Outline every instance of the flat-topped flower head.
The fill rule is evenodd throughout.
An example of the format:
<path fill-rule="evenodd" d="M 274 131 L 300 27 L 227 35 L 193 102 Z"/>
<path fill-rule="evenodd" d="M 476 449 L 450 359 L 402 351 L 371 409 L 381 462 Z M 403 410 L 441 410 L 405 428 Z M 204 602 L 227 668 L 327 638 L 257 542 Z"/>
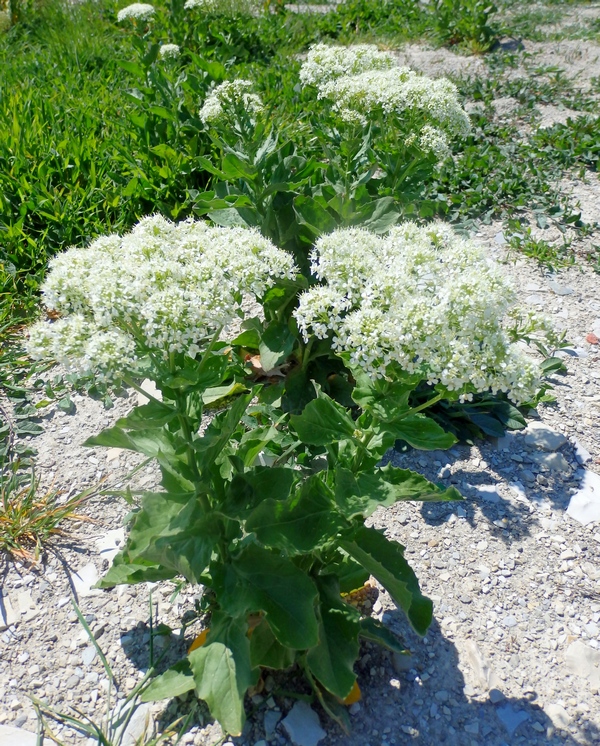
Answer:
<path fill-rule="evenodd" d="M 119 22 L 130 19 L 131 20 L 148 21 L 155 15 L 155 7 L 146 3 L 133 3 L 120 10 L 117 15 L 117 19 Z"/>
<path fill-rule="evenodd" d="M 238 109 L 246 115 L 253 117 L 263 111 L 264 107 L 261 98 L 256 94 L 249 92 L 252 87 L 252 81 L 237 79 L 232 81 L 225 81 L 212 90 L 206 98 L 202 107 L 199 112 L 200 119 L 206 124 L 227 123 L 231 118 L 235 118 Z"/>
<path fill-rule="evenodd" d="M 159 59 L 175 59 L 179 57 L 181 52 L 179 45 L 170 43 L 161 45 L 159 52 Z"/>
<path fill-rule="evenodd" d="M 239 315 L 243 296 L 250 293 L 259 298 L 279 279 L 290 279 L 297 273 L 291 256 L 251 229 L 213 227 L 202 221 L 187 220 L 176 225 L 158 215 L 141 220 L 128 235 L 100 237 L 87 248 L 72 248 L 52 259 L 48 276 L 42 288 L 44 305 L 61 315 L 56 322 L 37 322 L 30 330 L 29 350 L 32 357 L 54 359 L 83 372 L 92 371 L 108 376 L 135 372 L 139 359 L 151 353 L 165 359 L 173 352 L 195 355 L 212 335 Z"/>
<path fill-rule="evenodd" d="M 309 85 L 321 86 L 330 81 L 342 77 L 354 75 L 370 70 L 380 70 L 389 69 L 397 66 L 396 61 L 391 53 L 379 50 L 375 45 L 357 45 L 350 47 L 331 46 L 324 44 L 318 44 L 311 47 L 300 71 L 300 80 L 304 86 Z"/>
<path fill-rule="evenodd" d="M 509 328 L 516 298 L 514 290 L 497 266 L 489 261 L 482 250 L 444 224 L 422 227 L 408 223 L 393 229 L 385 236 L 377 236 L 362 229 L 344 229 L 320 238 L 311 254 L 311 271 L 323 284 L 302 293 L 295 317 L 304 336 L 330 337 L 335 350 L 349 354 L 351 363 L 363 367 L 372 377 L 385 377 L 390 363 L 399 364 L 407 373 L 419 373 L 427 381 L 468 396 L 475 392 L 502 391 L 517 403 L 531 399 L 539 385 L 539 369 L 518 345 L 511 342 Z"/>

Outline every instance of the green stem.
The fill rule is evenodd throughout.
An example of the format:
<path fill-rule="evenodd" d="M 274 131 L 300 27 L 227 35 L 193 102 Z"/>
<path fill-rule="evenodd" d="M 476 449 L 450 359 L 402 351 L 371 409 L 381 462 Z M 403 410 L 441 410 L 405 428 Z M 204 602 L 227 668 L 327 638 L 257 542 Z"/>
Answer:
<path fill-rule="evenodd" d="M 406 413 L 405 417 L 410 416 L 419 412 L 431 406 L 439 401 L 443 398 L 443 394 L 438 394 L 438 395 L 418 406 L 410 410 Z"/>

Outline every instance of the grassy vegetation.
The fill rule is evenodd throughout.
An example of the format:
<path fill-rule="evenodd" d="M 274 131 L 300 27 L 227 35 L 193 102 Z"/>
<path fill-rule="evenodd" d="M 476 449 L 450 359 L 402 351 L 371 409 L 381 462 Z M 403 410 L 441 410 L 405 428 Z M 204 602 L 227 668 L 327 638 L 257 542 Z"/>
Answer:
<path fill-rule="evenodd" d="M 393 46 L 412 38 L 447 44 L 461 51 L 486 51 L 501 33 L 532 33 L 540 12 L 553 17 L 572 6 L 567 2 L 526 9 L 505 0 L 496 15 L 492 3 L 475 1 L 437 0 L 425 7 L 414 0 L 347 0 L 328 14 L 297 14 L 275 4 L 279 12 L 235 19 L 185 11 L 181 0 L 162 5 L 148 33 L 141 37 L 115 19 L 119 5 L 112 0 L 64 5 L 57 0 L 36 3 L 0 41 L 0 123 L 0 322 L 27 318 L 36 312 L 38 288 L 50 257 L 71 244 L 85 245 L 96 235 L 127 230 L 140 216 L 157 211 L 177 220 L 195 211 L 196 197 L 212 188 L 213 180 L 201 160 L 212 152 L 210 139 L 197 120 L 198 106 L 212 82 L 244 76 L 253 79 L 277 119 L 294 130 L 296 140 L 309 148 L 309 140 L 300 136 L 305 101 L 297 83 L 298 55 L 317 41 L 376 41 Z M 427 218 L 438 215 L 460 222 L 504 216 L 510 211 L 532 205 L 561 221 L 576 224 L 552 186 L 562 169 L 577 166 L 597 168 L 598 122 L 595 97 L 578 93 L 559 71 L 532 70 L 530 77 L 506 78 L 502 70 L 518 61 L 513 53 L 497 52 L 487 58 L 491 76 L 473 81 L 458 81 L 465 98 L 482 102 L 483 112 L 475 115 L 473 135 L 456 146 L 456 160 L 442 168 L 414 207 L 413 216 Z M 535 121 L 535 104 L 546 101 L 590 112 L 590 117 L 522 138 L 512 126 L 499 124 L 491 115 L 491 102 L 497 96 L 514 96 L 523 108 L 523 117 Z M 185 51 L 179 65 L 151 80 L 158 43 L 179 43 Z"/>

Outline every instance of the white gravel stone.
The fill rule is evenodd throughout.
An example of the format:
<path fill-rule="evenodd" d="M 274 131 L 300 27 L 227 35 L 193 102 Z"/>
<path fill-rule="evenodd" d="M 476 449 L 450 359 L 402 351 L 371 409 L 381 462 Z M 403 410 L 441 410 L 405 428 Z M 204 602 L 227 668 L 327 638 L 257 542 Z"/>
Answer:
<path fill-rule="evenodd" d="M 592 522 L 596 522 L 600 521 L 600 475 L 589 470 L 585 470 L 584 476 L 582 480 L 580 488 L 575 492 L 571 498 L 567 511 L 570 516 L 582 524 L 586 525 Z"/>
<path fill-rule="evenodd" d="M 556 451 L 567 443 L 567 437 L 563 434 L 549 427 L 543 423 L 533 422 L 528 426 L 524 440 L 526 445 L 538 448 L 550 452 Z"/>
<path fill-rule="evenodd" d="M 295 746 L 315 746 L 326 737 L 326 733 L 322 728 L 317 714 L 305 701 L 298 701 L 292 708 L 289 713 L 282 722 L 282 725 Z"/>

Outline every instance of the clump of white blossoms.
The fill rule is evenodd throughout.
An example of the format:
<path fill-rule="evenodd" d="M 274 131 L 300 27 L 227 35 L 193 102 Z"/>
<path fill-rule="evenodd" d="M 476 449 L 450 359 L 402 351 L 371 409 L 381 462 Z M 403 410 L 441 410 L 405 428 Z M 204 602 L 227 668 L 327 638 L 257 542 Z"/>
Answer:
<path fill-rule="evenodd" d="M 248 92 L 252 87 L 252 81 L 237 79 L 232 81 L 225 81 L 212 90 L 205 100 L 203 105 L 199 112 L 200 119 L 206 124 L 227 123 L 239 108 L 248 115 L 253 116 L 263 111 L 264 107 L 261 98 L 256 94 Z"/>
<path fill-rule="evenodd" d="M 373 377 L 385 377 L 388 366 L 396 362 L 408 373 L 418 373 L 430 384 L 440 383 L 450 391 L 459 391 L 466 399 L 475 392 L 505 392 L 516 404 L 530 400 L 539 386 L 540 370 L 519 345 L 511 342 L 509 330 L 516 294 L 500 269 L 488 260 L 482 250 L 442 223 L 424 227 L 407 222 L 381 237 L 362 229 L 344 229 L 320 238 L 311 254 L 311 271 L 325 284 L 309 289 L 301 295 L 295 318 L 306 339 L 311 333 L 320 338 L 331 336 L 334 349 L 350 354 L 351 363 L 362 367 Z"/>
<path fill-rule="evenodd" d="M 140 359 L 149 354 L 164 360 L 174 351 L 195 357 L 207 340 L 239 314 L 244 294 L 251 293 L 260 298 L 278 279 L 295 277 L 296 271 L 292 257 L 252 229 L 212 227 L 205 222 L 188 220 L 175 225 L 158 215 L 141 220 L 128 235 L 100 237 L 87 248 L 71 248 L 51 260 L 49 273 L 42 287 L 44 305 L 61 316 L 55 321 L 40 321 L 30 328 L 28 351 L 33 358 L 53 359 L 81 372 L 96 372 L 106 376 L 135 374 Z"/>
<path fill-rule="evenodd" d="M 159 50 L 159 59 L 177 59 L 180 55 L 180 49 L 179 45 L 171 43 L 167 43 L 162 45 Z"/>
<path fill-rule="evenodd" d="M 120 10 L 117 15 L 117 20 L 120 22 L 129 19 L 134 20 L 147 21 L 151 19 L 155 13 L 155 9 L 152 5 L 145 3 L 133 3 Z"/>
<path fill-rule="evenodd" d="M 395 117 L 397 126 L 410 132 L 408 143 L 418 142 L 421 149 L 434 153 L 440 161 L 450 154 L 448 138 L 457 135 L 465 136 L 470 130 L 470 119 L 460 104 L 456 86 L 446 79 L 431 79 L 404 67 L 399 67 L 391 53 L 379 51 L 375 46 L 367 45 L 347 48 L 318 45 L 312 48 L 300 72 L 300 78 L 304 85 L 316 85 L 318 98 L 332 101 L 332 109 L 348 122 L 366 125 L 373 116 Z"/>
<path fill-rule="evenodd" d="M 313 85 L 320 87 L 332 80 L 337 78 L 354 75 L 370 70 L 384 70 L 393 68 L 397 66 L 396 61 L 391 53 L 379 50 L 375 45 L 357 45 L 350 47 L 331 46 L 324 44 L 318 44 L 311 47 L 300 71 L 300 80 L 304 86 Z"/>
<path fill-rule="evenodd" d="M 183 8 L 187 10 L 198 9 L 206 13 L 225 16 L 244 15 L 256 10 L 262 4 L 257 0 L 186 0 Z"/>

